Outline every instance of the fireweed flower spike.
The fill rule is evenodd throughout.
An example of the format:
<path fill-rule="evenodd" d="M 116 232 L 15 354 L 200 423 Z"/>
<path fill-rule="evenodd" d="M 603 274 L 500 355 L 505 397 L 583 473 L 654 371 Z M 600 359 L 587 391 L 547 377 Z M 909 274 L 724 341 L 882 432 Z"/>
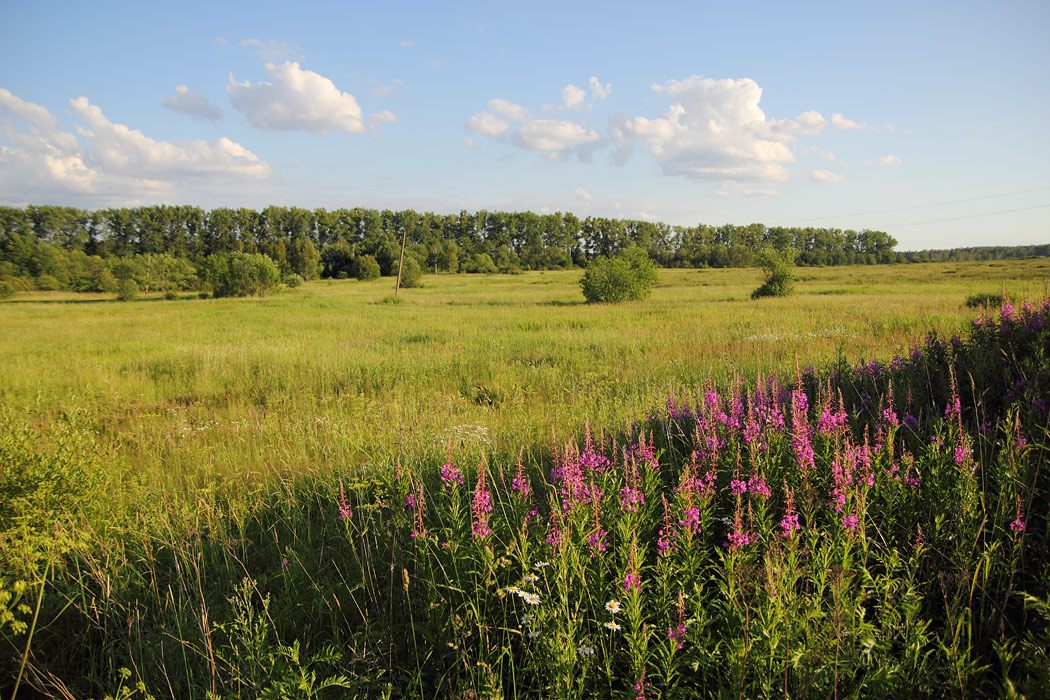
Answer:
<path fill-rule="evenodd" d="M 340 494 L 338 516 L 339 520 L 345 520 L 352 517 L 352 512 L 346 497 L 344 486 L 340 481 Z"/>
<path fill-rule="evenodd" d="M 493 534 L 492 530 L 489 525 L 488 519 L 492 509 L 490 494 L 487 488 L 486 477 L 486 470 L 483 463 L 479 471 L 474 493 L 472 508 L 473 524 L 472 531 L 475 539 L 483 539 Z"/>

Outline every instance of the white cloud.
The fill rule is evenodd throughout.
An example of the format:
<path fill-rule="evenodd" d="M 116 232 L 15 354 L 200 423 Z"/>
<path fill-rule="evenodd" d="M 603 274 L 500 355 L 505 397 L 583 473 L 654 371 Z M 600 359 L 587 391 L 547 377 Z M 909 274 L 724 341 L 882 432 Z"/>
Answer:
<path fill-rule="evenodd" d="M 313 71 L 302 69 L 298 63 L 289 61 L 281 64 L 266 63 L 264 67 L 274 80 L 255 84 L 248 82 L 237 82 L 231 72 L 227 90 L 234 108 L 243 114 L 254 127 L 269 131 L 304 130 L 319 134 L 335 131 L 358 133 L 366 129 L 361 109 L 353 95 L 339 90 L 330 79 Z"/>
<path fill-rule="evenodd" d="M 404 48 L 407 48 L 413 46 L 413 42 L 409 40 L 401 40 L 400 42 L 400 46 Z"/>
<path fill-rule="evenodd" d="M 475 148 L 476 145 L 473 139 L 469 137 L 465 137 L 464 140 L 464 144 L 467 148 L 471 148 L 471 149 Z"/>
<path fill-rule="evenodd" d="M 578 198 L 587 202 L 590 202 L 594 200 L 594 197 L 588 191 L 581 187 L 576 187 L 573 191 L 574 196 Z"/>
<path fill-rule="evenodd" d="M 673 80 L 651 86 L 654 91 L 670 100 L 671 105 L 661 116 L 652 119 L 641 116 L 612 123 L 611 131 L 621 150 L 628 148 L 632 141 L 644 142 L 666 175 L 680 175 L 699 181 L 731 182 L 752 181 L 783 181 L 789 177 L 784 165 L 795 160 L 794 154 L 785 144 L 796 140 L 798 136 L 818 134 L 827 124 L 827 120 L 815 111 L 806 112 L 793 119 L 768 120 L 759 105 L 763 89 L 749 78 L 716 80 L 695 75 L 682 81 Z M 754 190 L 756 194 L 767 195 L 765 190 Z"/>
<path fill-rule="evenodd" d="M 817 155 L 826 162 L 835 164 L 841 167 L 845 167 L 845 163 L 841 160 L 831 151 L 825 151 L 814 147 L 805 149 L 804 153 L 811 153 Z"/>
<path fill-rule="evenodd" d="M 532 117 L 529 111 L 525 108 L 521 106 L 502 98 L 490 99 L 488 103 L 489 108 L 513 120 L 522 122 L 530 120 Z"/>
<path fill-rule="evenodd" d="M 832 184 L 843 182 L 845 178 L 843 174 L 825 170 L 815 170 L 810 172 L 810 179 L 815 182 L 819 183 Z"/>
<path fill-rule="evenodd" d="M 611 82 L 603 85 L 595 75 L 589 78 L 589 86 L 591 90 L 592 99 L 597 100 L 606 99 L 611 92 L 612 87 Z"/>
<path fill-rule="evenodd" d="M 570 147 L 599 141 L 601 136 L 596 132 L 571 121 L 534 119 L 523 124 L 515 136 L 516 143 L 524 148 L 542 151 L 546 153 L 556 153 Z"/>
<path fill-rule="evenodd" d="M 494 138 L 509 137 L 509 142 L 523 149 L 539 151 L 549 160 L 559 159 L 568 149 L 575 149 L 580 158 L 588 159 L 595 147 L 603 139 L 598 132 L 580 123 L 568 120 L 537 119 L 523 106 L 502 98 L 495 98 L 488 101 L 489 110 L 475 113 L 466 124 L 466 129 Z M 570 84 L 561 92 L 566 105 L 555 108 L 544 106 L 544 111 L 551 109 L 563 109 L 568 106 L 581 104 L 587 94 L 582 90 Z M 510 122 L 519 122 L 517 129 L 512 134 Z"/>
<path fill-rule="evenodd" d="M 465 127 L 480 134 L 492 137 L 497 137 L 506 132 L 509 128 L 509 124 L 493 114 L 489 112 L 479 112 L 471 117 Z"/>
<path fill-rule="evenodd" d="M 222 117 L 220 110 L 203 97 L 185 85 L 180 85 L 175 88 L 175 94 L 163 98 L 163 106 L 169 110 L 214 123 L 221 121 Z"/>
<path fill-rule="evenodd" d="M 867 162 L 867 165 L 871 167 L 881 167 L 900 165 L 903 161 L 898 157 L 892 154 L 889 154 L 884 157 Z"/>
<path fill-rule="evenodd" d="M 856 130 L 865 128 L 865 124 L 856 122 L 844 117 L 841 113 L 834 113 L 832 116 L 832 126 L 838 130 Z"/>
<path fill-rule="evenodd" d="M 174 143 L 155 140 L 122 124 L 112 122 L 83 96 L 69 101 L 73 114 L 83 123 L 75 128 L 80 138 L 59 128 L 57 119 L 46 108 L 20 99 L 4 89 L 0 89 L 0 112 L 15 116 L 26 123 L 22 130 L 17 129 L 11 119 L 5 119 L 0 128 L 0 189 L 9 198 L 37 198 L 51 196 L 100 204 L 124 202 L 137 197 L 155 198 L 173 195 L 182 187 L 194 184 L 258 181 L 271 177 L 270 167 L 249 150 L 225 137 L 209 143 L 202 140 Z"/>
<path fill-rule="evenodd" d="M 565 107 L 569 109 L 584 109 L 586 101 L 586 91 L 573 84 L 569 84 L 563 89 L 561 94 Z"/>

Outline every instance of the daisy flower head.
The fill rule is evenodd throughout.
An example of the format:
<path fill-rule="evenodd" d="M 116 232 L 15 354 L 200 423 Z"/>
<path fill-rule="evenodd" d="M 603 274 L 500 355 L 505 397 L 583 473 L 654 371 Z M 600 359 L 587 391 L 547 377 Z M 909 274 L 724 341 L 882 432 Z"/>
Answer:
<path fill-rule="evenodd" d="M 516 586 L 512 585 L 504 588 L 504 592 L 510 595 L 516 595 L 514 594 L 521 595 L 521 589 Z"/>
<path fill-rule="evenodd" d="M 586 644 L 581 644 L 577 649 L 578 653 L 582 656 L 590 656 L 594 655 L 595 651 L 594 647 L 590 646 Z"/>
<path fill-rule="evenodd" d="M 530 593 L 525 593 L 521 596 L 527 604 L 537 606 L 541 604 L 541 600 L 538 594 Z"/>
<path fill-rule="evenodd" d="M 619 601 L 615 600 L 609 600 L 605 605 L 606 611 L 614 615 L 622 611 L 622 605 Z"/>
<path fill-rule="evenodd" d="M 614 621 L 609 621 L 604 623 L 604 627 L 614 632 L 619 632 L 623 628 L 619 624 Z"/>
<path fill-rule="evenodd" d="M 532 584 L 536 583 L 539 579 L 539 577 L 533 574 L 529 574 L 524 577 L 524 581 L 528 583 Z"/>
<path fill-rule="evenodd" d="M 526 614 L 521 617 L 521 625 L 526 626 L 530 625 L 535 620 L 535 616 L 532 614 Z"/>
<path fill-rule="evenodd" d="M 544 561 L 536 561 L 538 562 L 534 562 L 533 566 L 538 569 L 541 569 L 550 565 L 550 562 Z"/>

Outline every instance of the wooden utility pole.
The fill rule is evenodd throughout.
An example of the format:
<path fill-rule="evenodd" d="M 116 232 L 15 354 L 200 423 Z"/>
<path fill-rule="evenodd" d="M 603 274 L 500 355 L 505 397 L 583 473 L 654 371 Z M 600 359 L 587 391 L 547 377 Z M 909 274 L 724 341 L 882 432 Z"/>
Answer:
<path fill-rule="evenodd" d="M 402 240 L 399 265 L 397 279 L 395 289 L 395 297 L 397 297 L 400 285 L 401 275 L 403 265 L 405 246 L 406 242 L 407 230 L 403 227 L 401 228 L 402 234 Z"/>

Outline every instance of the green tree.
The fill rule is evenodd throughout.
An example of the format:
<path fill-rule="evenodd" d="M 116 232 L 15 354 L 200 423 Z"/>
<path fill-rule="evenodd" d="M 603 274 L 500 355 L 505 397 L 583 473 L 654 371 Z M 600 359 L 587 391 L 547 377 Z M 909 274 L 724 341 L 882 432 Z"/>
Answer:
<path fill-rule="evenodd" d="M 402 268 L 400 286 L 404 288 L 418 287 L 421 286 L 421 280 L 423 273 L 422 268 L 415 256 L 406 254 Z"/>
<path fill-rule="evenodd" d="M 624 250 L 616 257 L 596 257 L 589 263 L 580 282 L 584 296 L 588 303 L 614 303 L 645 298 L 649 293 L 657 278 L 656 266 L 643 250 L 635 246 Z"/>
<path fill-rule="evenodd" d="M 368 255 L 365 255 L 356 257 L 354 265 L 354 275 L 358 280 L 365 281 L 376 279 L 380 276 L 381 269 L 375 257 Z"/>
<path fill-rule="evenodd" d="M 279 285 L 281 280 L 279 269 L 272 259 L 265 255 L 240 253 L 235 252 L 209 256 L 202 267 L 206 281 L 211 285 L 214 296 L 218 297 L 255 295 L 262 296 Z"/>
<path fill-rule="evenodd" d="M 794 251 L 790 249 L 784 252 L 777 251 L 767 246 L 758 256 L 758 262 L 764 274 L 764 283 L 752 293 L 752 299 L 770 296 L 786 296 L 792 292 L 794 279 Z"/>

